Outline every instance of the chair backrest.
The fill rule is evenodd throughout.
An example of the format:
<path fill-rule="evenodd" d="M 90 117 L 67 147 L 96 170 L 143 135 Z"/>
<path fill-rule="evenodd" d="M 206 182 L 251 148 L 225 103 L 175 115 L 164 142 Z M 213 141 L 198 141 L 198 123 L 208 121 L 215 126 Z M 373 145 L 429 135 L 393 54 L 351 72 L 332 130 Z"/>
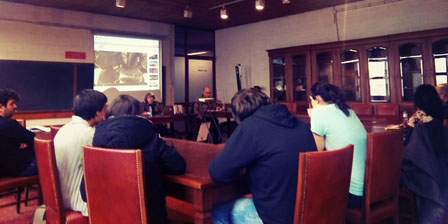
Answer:
<path fill-rule="evenodd" d="M 391 104 L 387 103 L 389 104 L 376 104 L 375 107 L 375 115 L 382 116 L 398 116 L 399 114 L 399 106 L 396 104 Z"/>
<path fill-rule="evenodd" d="M 66 218 L 63 206 L 62 192 L 61 194 L 59 175 L 56 163 L 54 147 L 53 140 L 46 140 L 35 137 L 34 143 L 36 158 L 38 166 L 39 176 L 42 191 L 44 202 L 46 206 L 46 217 L 47 223 L 57 224 L 61 224 L 65 223 Z"/>
<path fill-rule="evenodd" d="M 55 136 L 59 130 L 62 126 L 63 125 L 51 125 L 50 128 L 50 133 L 52 138 L 54 139 Z"/>
<path fill-rule="evenodd" d="M 394 203 L 398 206 L 398 201 L 396 201 L 398 197 L 401 165 L 403 148 L 403 134 L 401 130 L 392 131 L 368 133 L 367 142 L 365 176 L 364 197 L 364 203 L 366 214 L 370 211 L 371 204 L 383 201 L 390 201 Z"/>
<path fill-rule="evenodd" d="M 329 151 L 317 152 L 310 152 L 300 153 L 299 157 L 298 180 L 297 195 L 296 200 L 294 222 L 295 224 L 314 223 L 345 223 L 345 217 L 349 191 L 353 154 L 353 145 L 349 145 L 341 149 Z"/>
<path fill-rule="evenodd" d="M 147 219 L 144 186 L 144 174 L 141 150 L 129 149 L 109 149 L 87 146 L 83 148 L 84 156 L 83 158 L 85 183 L 89 213 L 89 221 L 91 224 L 100 223 L 138 223 L 147 224 Z"/>
<path fill-rule="evenodd" d="M 22 126 L 26 128 L 26 120 L 24 119 L 16 119 L 16 121 L 22 125 Z"/>
<path fill-rule="evenodd" d="M 356 103 L 358 104 L 352 104 L 351 107 L 356 114 L 359 115 L 372 115 L 373 113 L 372 104 L 362 104 Z"/>
<path fill-rule="evenodd" d="M 296 113 L 297 109 L 296 108 L 296 103 L 294 102 L 281 102 L 281 104 L 285 104 L 283 105 L 287 106 L 288 110 L 292 113 Z"/>

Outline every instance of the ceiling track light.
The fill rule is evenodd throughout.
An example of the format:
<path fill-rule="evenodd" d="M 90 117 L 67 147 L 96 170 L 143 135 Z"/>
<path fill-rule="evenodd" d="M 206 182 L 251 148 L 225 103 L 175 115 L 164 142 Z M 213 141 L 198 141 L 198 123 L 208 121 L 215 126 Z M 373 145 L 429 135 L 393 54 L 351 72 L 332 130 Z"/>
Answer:
<path fill-rule="evenodd" d="M 255 2 L 255 6 L 256 10 L 260 11 L 264 9 L 265 5 L 265 0 L 256 0 Z"/>
<path fill-rule="evenodd" d="M 192 10 L 188 7 L 190 6 L 186 6 L 186 8 L 184 10 L 184 18 L 192 18 Z"/>
<path fill-rule="evenodd" d="M 126 0 L 116 0 L 116 7 L 120 8 L 124 8 L 126 4 Z"/>
<path fill-rule="evenodd" d="M 225 6 L 223 6 L 220 11 L 220 15 L 221 19 L 225 20 L 228 19 L 227 8 L 226 10 Z"/>
<path fill-rule="evenodd" d="M 291 1 L 289 0 L 282 0 L 282 3 L 285 4 L 290 4 Z"/>

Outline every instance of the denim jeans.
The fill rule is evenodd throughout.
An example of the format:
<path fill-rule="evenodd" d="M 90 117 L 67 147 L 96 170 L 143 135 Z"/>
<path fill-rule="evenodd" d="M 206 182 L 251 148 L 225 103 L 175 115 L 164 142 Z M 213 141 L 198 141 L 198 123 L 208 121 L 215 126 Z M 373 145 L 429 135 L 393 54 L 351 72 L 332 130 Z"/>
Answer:
<path fill-rule="evenodd" d="M 212 212 L 213 224 L 261 224 L 263 223 L 259 216 L 257 212 L 252 198 L 241 198 L 236 200 L 220 204 L 214 205 Z"/>

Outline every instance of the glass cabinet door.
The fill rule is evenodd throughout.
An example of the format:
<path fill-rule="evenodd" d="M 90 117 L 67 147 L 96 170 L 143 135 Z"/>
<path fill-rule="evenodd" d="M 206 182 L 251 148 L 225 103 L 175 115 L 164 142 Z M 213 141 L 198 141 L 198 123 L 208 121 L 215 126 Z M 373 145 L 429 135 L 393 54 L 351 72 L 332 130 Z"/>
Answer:
<path fill-rule="evenodd" d="M 400 70 L 402 99 L 404 101 L 412 101 L 414 93 L 416 89 L 419 85 L 423 84 L 423 72 L 422 49 L 421 44 L 412 43 L 408 43 L 399 47 Z"/>
<path fill-rule="evenodd" d="M 306 85 L 306 56 L 304 55 L 297 55 L 292 57 L 292 65 L 294 92 L 294 101 L 305 100 L 307 100 L 306 95 L 307 86 Z"/>
<path fill-rule="evenodd" d="M 447 83 L 448 79 L 447 67 L 448 53 L 448 39 L 444 39 L 433 43 L 432 47 L 433 51 L 434 64 L 435 68 L 436 81 L 436 85 Z"/>
<path fill-rule="evenodd" d="M 323 52 L 316 55 L 317 73 L 317 80 L 320 82 L 332 83 L 333 71 L 333 62 L 332 53 L 330 52 Z"/>
<path fill-rule="evenodd" d="M 378 46 L 370 48 L 367 52 L 368 60 L 369 87 L 370 85 L 370 102 L 386 102 L 390 101 L 389 76 L 388 61 L 387 52 L 387 48 Z"/>
<path fill-rule="evenodd" d="M 272 59 L 273 71 L 273 98 L 278 101 L 286 101 L 286 87 L 285 66 L 285 58 L 283 57 L 275 57 Z"/>
<path fill-rule="evenodd" d="M 347 101 L 361 101 L 360 73 L 359 66 L 359 55 L 357 50 L 353 49 L 347 49 L 341 52 L 341 65 L 342 85 L 342 89 L 344 96 Z"/>

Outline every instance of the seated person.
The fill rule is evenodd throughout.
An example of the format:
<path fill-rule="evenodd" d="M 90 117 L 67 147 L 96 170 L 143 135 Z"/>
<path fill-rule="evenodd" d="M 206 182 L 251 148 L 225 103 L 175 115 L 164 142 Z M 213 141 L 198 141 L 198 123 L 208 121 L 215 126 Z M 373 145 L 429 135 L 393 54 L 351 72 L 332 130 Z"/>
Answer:
<path fill-rule="evenodd" d="M 207 86 L 203 88 L 203 91 L 201 96 L 198 100 L 198 101 L 194 103 L 194 113 L 196 116 L 196 123 L 199 124 L 198 126 L 204 122 L 210 122 L 209 130 L 209 134 L 210 136 L 211 134 L 213 143 L 219 143 L 219 134 L 218 125 L 219 123 L 217 119 L 215 118 L 204 116 L 204 113 L 209 110 L 217 110 L 221 108 L 216 105 L 217 104 L 215 100 L 207 102 L 200 102 L 200 98 L 212 98 L 211 89 L 211 88 Z M 199 132 L 199 126 L 197 129 L 198 129 Z"/>
<path fill-rule="evenodd" d="M 405 123 L 405 128 L 412 130 L 407 137 L 404 147 L 401 177 L 402 183 L 406 185 L 416 196 L 418 206 L 417 208 L 419 223 L 443 223 L 444 215 L 448 215 L 448 176 L 446 175 L 448 172 L 448 130 L 444 127 L 440 118 L 440 110 L 442 102 L 433 86 L 424 84 L 417 87 L 414 96 L 414 103 L 417 109 L 416 113 Z"/>
<path fill-rule="evenodd" d="M 128 95 L 119 95 L 112 103 L 109 107 L 106 120 L 96 127 L 92 145 L 97 147 L 127 149 L 141 149 L 143 154 L 144 169 L 145 177 L 145 189 L 148 205 L 147 207 L 149 216 L 148 223 L 167 223 L 167 218 L 165 196 L 162 178 L 163 174 L 183 174 L 186 169 L 186 164 L 184 159 L 176 152 L 174 148 L 167 145 L 158 135 L 154 130 L 152 123 L 143 117 L 138 116 L 140 111 L 140 104 L 138 100 Z M 85 201 L 85 190 L 82 185 L 81 192 Z"/>
<path fill-rule="evenodd" d="M 37 169 L 37 165 L 34 152 L 34 133 L 29 131 L 14 119 L 11 119 L 15 112 L 19 101 L 19 96 L 15 91 L 8 89 L 0 89 L 0 166 L 0 177 L 11 177 L 36 175 L 38 173 Z"/>
<path fill-rule="evenodd" d="M 244 89 L 237 92 L 231 100 L 233 114 L 239 125 L 229 139 L 224 148 L 214 160 L 209 164 L 209 172 L 213 181 L 223 183 L 232 182 L 245 168 L 248 179 L 249 188 L 254 198 L 244 198 L 215 206 L 212 212 L 214 224 L 227 223 L 264 223 L 289 224 L 293 223 L 294 211 L 295 206 L 298 174 L 298 156 L 300 152 L 315 151 L 316 147 L 312 134 L 308 125 L 291 114 L 284 104 L 271 104 L 269 97 L 259 90 L 251 89 Z"/>
<path fill-rule="evenodd" d="M 418 86 L 414 95 L 414 104 L 417 109 L 415 113 L 406 121 L 401 124 L 400 126 L 405 129 L 404 131 L 406 135 L 404 144 L 406 145 L 408 141 L 412 131 L 416 124 L 425 123 L 431 122 L 434 118 L 441 121 L 443 120 L 443 109 L 442 102 L 437 92 L 433 86 L 426 84 Z"/>
<path fill-rule="evenodd" d="M 83 161 L 82 154 L 83 146 L 92 144 L 92 140 L 95 129 L 94 127 L 105 119 L 107 97 L 101 92 L 90 89 L 85 89 L 78 93 L 74 100 L 74 114 L 71 121 L 60 128 L 55 136 L 54 141 L 55 154 L 56 164 L 58 169 L 63 203 L 65 209 L 81 212 L 83 216 L 88 216 L 88 211 L 87 204 L 82 201 L 79 189 L 83 175 Z"/>
<path fill-rule="evenodd" d="M 151 93 L 147 93 L 144 100 L 145 104 L 144 108 L 144 112 L 151 112 L 151 115 L 157 115 L 162 114 L 164 108 L 163 104 L 155 100 L 155 95 Z"/>
<path fill-rule="evenodd" d="M 333 85 L 319 82 L 312 86 L 310 99 L 313 108 L 308 110 L 309 115 L 311 119 L 311 128 L 319 151 L 324 149 L 329 150 L 334 150 L 342 148 L 349 144 L 354 144 L 354 152 L 349 193 L 348 208 L 360 208 L 362 203 L 363 196 L 365 165 L 367 133 L 363 125 L 353 110 L 346 105 L 344 98 L 340 89 Z"/>
<path fill-rule="evenodd" d="M 145 101 L 144 108 L 144 112 L 148 114 L 149 112 L 150 116 L 155 115 L 159 115 L 163 113 L 164 107 L 162 103 L 155 100 L 155 95 L 151 93 L 147 93 L 145 96 L 144 103 Z M 153 125 L 156 132 L 165 137 L 170 136 L 170 132 L 168 130 L 167 126 L 164 124 L 156 124 L 158 125 Z"/>
<path fill-rule="evenodd" d="M 443 119 L 448 119 L 448 84 L 444 83 L 446 84 L 441 84 L 436 87 L 436 89 L 442 101 L 442 113 Z"/>

